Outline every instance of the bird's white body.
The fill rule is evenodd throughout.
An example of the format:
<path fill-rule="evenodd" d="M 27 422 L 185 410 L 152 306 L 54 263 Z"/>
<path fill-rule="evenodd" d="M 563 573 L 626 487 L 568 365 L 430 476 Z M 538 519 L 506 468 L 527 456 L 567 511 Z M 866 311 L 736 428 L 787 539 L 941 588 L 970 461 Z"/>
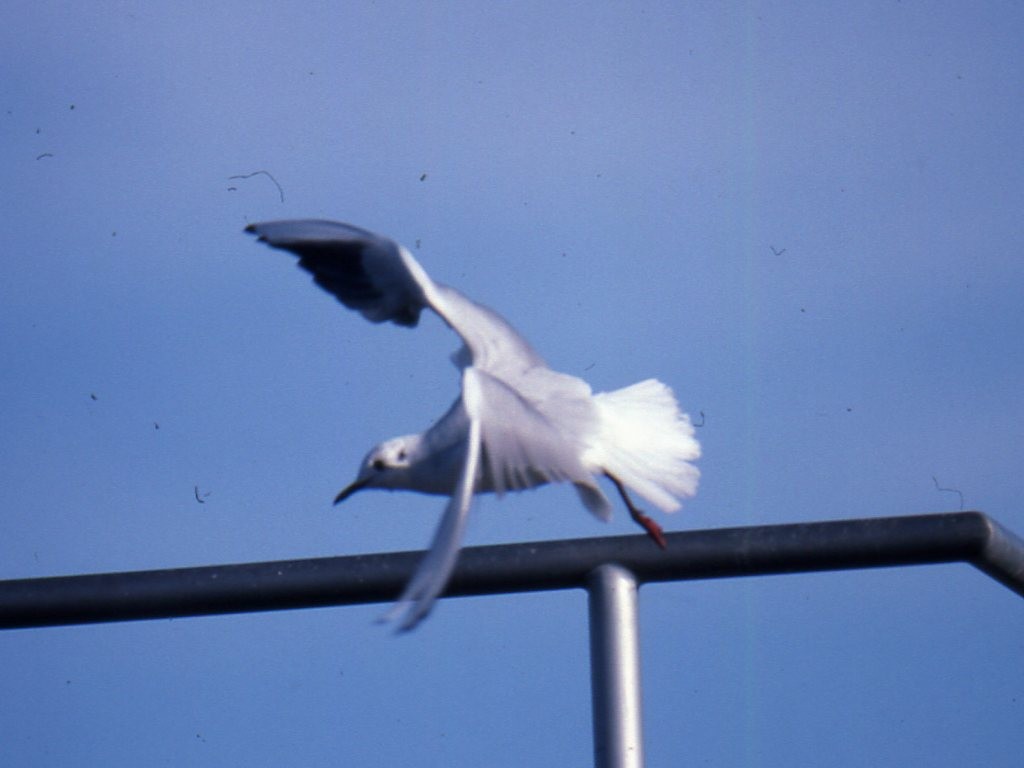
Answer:
<path fill-rule="evenodd" d="M 575 411 L 575 419 L 564 419 L 565 412 L 545 413 L 544 405 L 556 405 L 548 400 L 534 406 L 549 422 L 570 421 L 574 431 L 557 432 L 564 441 L 559 450 L 577 452 L 582 467 L 591 479 L 609 473 L 667 513 L 678 510 L 679 499 L 695 493 L 699 471 L 688 462 L 699 456 L 699 445 L 684 427 L 673 431 L 670 426 L 685 421 L 669 388 L 657 380 L 650 379 L 614 392 L 593 394 L 584 381 L 575 378 L 584 387 L 572 401 L 557 404 Z M 469 421 L 461 398 L 426 432 L 393 438 L 375 447 L 365 456 L 360 476 L 375 477 L 374 461 L 381 461 L 392 470 L 378 478 L 372 487 L 409 490 L 438 495 L 452 495 L 462 472 L 463 452 Z M 503 476 L 500 467 L 491 468 L 485 443 L 484 457 L 475 479 L 474 492 L 499 492 L 535 487 L 557 480 L 527 466 L 514 478 Z M 608 520 L 612 506 L 596 484 L 572 477 L 584 504 L 599 518 Z M 570 380 L 565 374 L 554 374 Z"/>
<path fill-rule="evenodd" d="M 337 496 L 339 502 L 361 488 L 403 489 L 451 497 L 432 546 L 393 612 L 403 614 L 401 628 L 411 628 L 428 613 L 454 566 L 472 496 L 480 491 L 501 493 L 561 481 L 573 483 L 586 507 L 603 520 L 611 515 L 611 505 L 597 482 L 602 475 L 614 481 L 635 519 L 660 540 L 660 529 L 631 505 L 623 485 L 668 513 L 680 507 L 679 499 L 694 495 L 700 472 L 690 463 L 701 455 L 689 418 L 680 410 L 670 389 L 653 378 L 613 392 L 594 394 L 583 379 L 554 371 L 503 318 L 445 285 L 433 281 L 405 248 L 390 240 L 350 225 L 316 220 L 257 223 L 246 229 L 270 245 L 299 254 L 301 266 L 313 273 L 317 283 L 372 321 L 414 326 L 422 309 L 428 306 L 462 337 L 463 346 L 452 358 L 462 374 L 462 392 L 450 409 L 426 432 L 389 439 L 367 453 L 355 481 Z"/>

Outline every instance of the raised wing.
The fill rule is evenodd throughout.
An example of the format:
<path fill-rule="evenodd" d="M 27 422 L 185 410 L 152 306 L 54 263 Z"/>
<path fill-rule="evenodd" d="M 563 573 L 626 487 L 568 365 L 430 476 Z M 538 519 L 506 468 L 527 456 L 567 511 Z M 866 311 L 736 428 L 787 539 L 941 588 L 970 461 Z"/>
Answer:
<path fill-rule="evenodd" d="M 422 285 L 410 271 L 397 244 L 390 240 L 353 226 L 325 220 L 284 220 L 252 224 L 244 229 L 270 246 L 289 251 L 299 256 L 299 266 L 311 273 L 316 283 L 332 294 L 347 307 L 358 311 L 371 322 L 377 323 L 390 321 L 403 326 L 413 327 L 418 323 L 420 312 L 427 304 Z"/>
<path fill-rule="evenodd" d="M 390 239 L 351 225 L 325 220 L 285 220 L 251 224 L 245 229 L 272 247 L 287 250 L 299 256 L 299 265 L 314 275 L 315 282 L 338 298 L 345 306 L 358 311 L 371 322 L 390 322 L 409 327 L 415 326 L 424 307 L 432 308 L 462 339 L 465 347 L 452 358 L 460 368 L 473 365 L 506 378 L 514 378 L 544 362 L 525 340 L 497 313 L 472 301 L 453 288 L 433 282 L 407 249 Z"/>

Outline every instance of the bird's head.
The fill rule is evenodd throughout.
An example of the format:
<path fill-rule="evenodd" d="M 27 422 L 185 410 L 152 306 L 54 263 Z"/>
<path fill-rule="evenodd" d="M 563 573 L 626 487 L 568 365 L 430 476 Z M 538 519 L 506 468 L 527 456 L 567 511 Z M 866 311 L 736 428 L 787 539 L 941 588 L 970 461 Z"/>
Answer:
<path fill-rule="evenodd" d="M 334 503 L 339 504 L 357 491 L 368 488 L 398 489 L 408 487 L 410 471 L 420 435 L 410 435 L 390 439 L 376 446 L 368 452 L 361 464 L 356 479 L 336 496 Z"/>

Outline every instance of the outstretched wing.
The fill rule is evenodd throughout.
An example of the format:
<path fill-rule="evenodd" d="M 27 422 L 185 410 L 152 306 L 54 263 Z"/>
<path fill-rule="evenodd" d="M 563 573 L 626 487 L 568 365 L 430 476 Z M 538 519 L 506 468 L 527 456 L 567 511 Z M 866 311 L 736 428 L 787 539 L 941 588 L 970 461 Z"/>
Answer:
<path fill-rule="evenodd" d="M 456 489 L 448 503 L 429 550 L 425 555 L 395 605 L 381 619 L 385 621 L 398 620 L 398 629 L 402 631 L 411 630 L 426 617 L 446 585 L 456 562 L 475 488 L 480 456 L 480 420 L 470 417 L 466 438 L 464 463 Z"/>
<path fill-rule="evenodd" d="M 311 273 L 316 283 L 332 294 L 347 307 L 358 311 L 369 320 L 376 323 L 391 321 L 404 326 L 413 327 L 418 323 L 420 312 L 428 304 L 422 288 L 408 268 L 396 243 L 354 226 L 323 220 L 282 220 L 248 225 L 245 230 L 273 247 L 290 251 L 299 256 L 299 266 Z"/>
<path fill-rule="evenodd" d="M 345 306 L 358 311 L 371 322 L 390 322 L 409 327 L 417 325 L 422 308 L 432 308 L 461 338 L 465 347 L 452 358 L 460 368 L 473 365 L 511 379 L 534 367 L 544 365 L 543 360 L 517 332 L 497 313 L 472 301 L 453 288 L 433 281 L 406 248 L 390 239 L 351 225 L 325 220 L 284 220 L 252 224 L 245 229 L 270 246 L 289 251 L 299 256 L 299 265 L 314 275 L 315 282 L 338 298 Z"/>

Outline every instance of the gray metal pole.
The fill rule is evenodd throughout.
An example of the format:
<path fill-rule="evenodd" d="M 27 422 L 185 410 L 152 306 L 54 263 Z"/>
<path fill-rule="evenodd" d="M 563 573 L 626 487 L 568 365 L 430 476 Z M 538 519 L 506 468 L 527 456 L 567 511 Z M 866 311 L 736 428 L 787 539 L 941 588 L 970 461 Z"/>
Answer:
<path fill-rule="evenodd" d="M 605 564 L 593 570 L 588 577 L 592 693 L 595 761 L 596 768 L 643 768 L 642 720 L 637 599 L 637 580 L 633 573 L 619 565 Z"/>
<path fill-rule="evenodd" d="M 666 533 L 668 550 L 660 550 L 644 535 L 522 543 L 464 549 L 444 596 L 480 595 L 587 587 L 589 574 L 604 563 L 618 563 L 643 583 L 955 562 L 968 562 L 1024 597 L 1024 542 L 981 512 L 958 512 L 915 516 L 845 520 Z M 8 629 L 386 602 L 399 595 L 423 556 L 421 551 L 143 571 L 0 580 L 0 630 Z"/>

